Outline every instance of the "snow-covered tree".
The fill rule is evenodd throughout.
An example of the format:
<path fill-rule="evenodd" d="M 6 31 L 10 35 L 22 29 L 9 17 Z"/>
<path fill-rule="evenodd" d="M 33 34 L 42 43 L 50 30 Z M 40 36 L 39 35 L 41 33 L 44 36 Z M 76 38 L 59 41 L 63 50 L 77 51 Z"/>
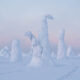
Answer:
<path fill-rule="evenodd" d="M 27 31 L 25 35 L 30 39 L 32 46 L 32 57 L 31 61 L 29 65 L 30 66 L 34 67 L 41 66 L 42 62 L 41 58 L 42 56 L 42 47 L 40 43 L 33 34 L 29 31 L 28 32 Z"/>
<path fill-rule="evenodd" d="M 51 55 L 51 50 L 49 41 L 48 30 L 48 19 L 52 20 L 54 18 L 50 15 L 47 15 L 43 17 L 41 29 L 39 30 L 38 39 L 39 39 L 41 44 L 43 48 L 43 56 L 45 56 L 46 57 Z"/>
<path fill-rule="evenodd" d="M 8 58 L 10 57 L 10 51 L 8 47 L 6 45 L 4 48 L 0 50 L 0 56 L 2 56 Z"/>
<path fill-rule="evenodd" d="M 21 49 L 20 42 L 19 40 L 13 40 L 12 44 L 11 55 L 11 62 L 21 62 L 22 60 L 22 53 Z"/>
<path fill-rule="evenodd" d="M 71 46 L 69 46 L 67 50 L 67 57 L 71 56 L 75 55 L 74 54 L 73 50 Z"/>
<path fill-rule="evenodd" d="M 58 46 L 57 59 L 60 59 L 65 58 L 66 54 L 66 47 L 64 39 L 65 35 L 65 31 L 66 30 L 62 29 L 59 34 L 59 36 Z"/>

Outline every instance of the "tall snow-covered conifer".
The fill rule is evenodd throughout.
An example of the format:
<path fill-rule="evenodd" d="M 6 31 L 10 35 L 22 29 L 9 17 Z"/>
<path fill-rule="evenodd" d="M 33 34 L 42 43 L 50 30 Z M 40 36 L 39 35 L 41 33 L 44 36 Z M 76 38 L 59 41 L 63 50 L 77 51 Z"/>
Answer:
<path fill-rule="evenodd" d="M 43 56 L 45 56 L 46 57 L 51 55 L 51 50 L 49 41 L 48 30 L 48 19 L 52 20 L 54 18 L 50 15 L 47 15 L 43 17 L 42 23 L 41 27 L 39 31 L 38 38 L 39 39 L 41 44 L 43 48 Z"/>
<path fill-rule="evenodd" d="M 11 55 L 11 61 L 14 62 L 18 62 L 22 61 L 22 53 L 21 49 L 20 42 L 19 40 L 13 40 L 12 44 Z"/>
<path fill-rule="evenodd" d="M 65 57 L 66 55 L 66 47 L 64 39 L 65 35 L 65 31 L 66 30 L 62 29 L 59 34 L 59 36 L 58 46 L 57 59 L 61 59 Z"/>

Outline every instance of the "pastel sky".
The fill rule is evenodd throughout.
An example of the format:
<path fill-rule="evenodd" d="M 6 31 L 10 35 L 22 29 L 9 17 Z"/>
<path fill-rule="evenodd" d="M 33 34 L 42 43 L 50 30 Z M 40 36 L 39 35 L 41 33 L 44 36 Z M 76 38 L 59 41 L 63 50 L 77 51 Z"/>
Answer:
<path fill-rule="evenodd" d="M 38 29 L 41 25 L 41 19 L 43 15 L 50 14 L 54 16 L 54 20 L 50 21 L 49 22 L 49 37 L 50 41 L 54 42 L 52 43 L 57 43 L 59 30 L 62 28 L 65 28 L 66 32 L 66 36 L 65 37 L 66 43 L 76 47 L 80 47 L 80 0 L 0 0 L 0 44 L 3 45 L 1 44 L 6 44 L 10 42 L 10 40 L 17 38 L 21 39 L 22 41 L 27 39 L 24 37 L 24 33 L 29 30 L 30 30 L 36 35 L 37 35 Z"/>

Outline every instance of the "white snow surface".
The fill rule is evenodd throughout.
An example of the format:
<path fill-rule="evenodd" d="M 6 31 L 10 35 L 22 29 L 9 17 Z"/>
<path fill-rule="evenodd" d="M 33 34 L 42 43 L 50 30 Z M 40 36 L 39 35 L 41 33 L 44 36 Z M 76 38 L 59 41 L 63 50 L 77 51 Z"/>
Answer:
<path fill-rule="evenodd" d="M 62 64 L 58 63 L 57 62 L 56 60 L 56 65 L 54 64 L 53 66 L 49 66 L 35 67 L 34 68 L 30 67 L 23 63 L 17 63 L 19 62 L 15 63 L 9 62 L 4 58 L 1 58 L 5 60 L 6 61 L 2 61 L 0 57 L 0 80 L 27 80 L 25 79 L 30 80 L 79 80 L 80 78 L 79 73 L 80 75 L 80 66 L 79 61 L 80 63 L 80 58 L 72 58 L 71 60 L 71 58 L 61 61 L 63 62 Z"/>

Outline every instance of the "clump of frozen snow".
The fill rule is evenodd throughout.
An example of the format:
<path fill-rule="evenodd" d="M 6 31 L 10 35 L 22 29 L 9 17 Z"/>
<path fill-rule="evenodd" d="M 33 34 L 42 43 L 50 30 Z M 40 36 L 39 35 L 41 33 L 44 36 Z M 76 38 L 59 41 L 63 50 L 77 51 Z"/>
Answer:
<path fill-rule="evenodd" d="M 12 43 L 11 56 L 11 62 L 18 62 L 22 61 L 22 54 L 20 42 L 19 40 L 13 40 Z"/>
<path fill-rule="evenodd" d="M 29 31 L 28 32 L 27 31 L 25 35 L 28 36 L 29 40 L 30 39 L 32 46 L 32 58 L 29 64 L 29 66 L 37 67 L 38 66 L 42 65 L 42 59 L 41 61 L 42 53 L 42 49 L 43 51 L 41 44 L 40 43 L 33 34 Z"/>
<path fill-rule="evenodd" d="M 65 57 L 66 55 L 66 47 L 64 39 L 65 35 L 65 31 L 66 30 L 62 29 L 59 34 L 59 36 L 58 46 L 57 59 L 61 59 Z"/>

